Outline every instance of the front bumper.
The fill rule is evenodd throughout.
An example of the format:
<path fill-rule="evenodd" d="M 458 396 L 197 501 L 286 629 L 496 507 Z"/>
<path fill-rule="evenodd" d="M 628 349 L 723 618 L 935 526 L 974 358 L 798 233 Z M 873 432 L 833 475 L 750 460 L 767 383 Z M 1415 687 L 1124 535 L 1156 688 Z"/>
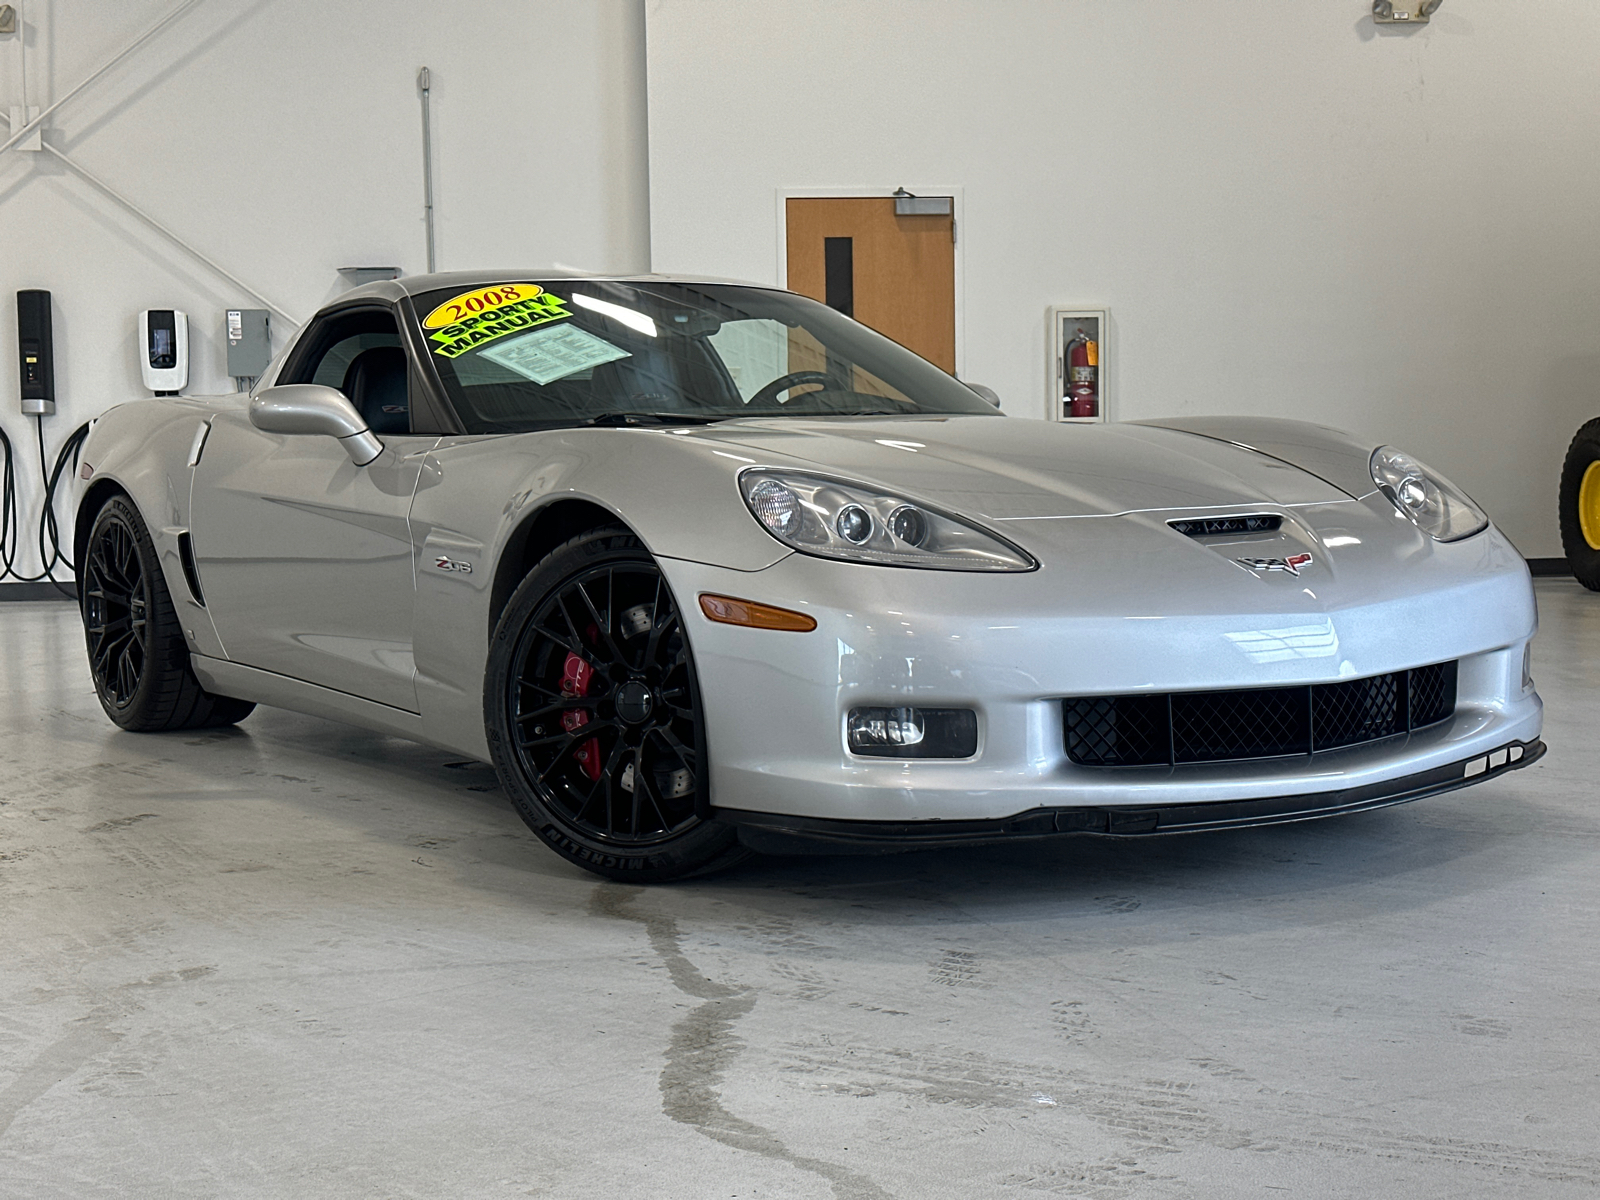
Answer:
<path fill-rule="evenodd" d="M 1542 729 L 1542 703 L 1522 677 L 1524 653 L 1536 623 L 1531 583 L 1522 559 L 1497 531 L 1450 545 L 1427 546 L 1374 536 L 1362 518 L 1323 513 L 1325 529 L 1341 518 L 1368 558 L 1319 559 L 1318 574 L 1258 578 L 1218 555 L 1180 557 L 1185 547 L 1143 557 L 1117 553 L 1127 537 L 1115 517 L 1076 521 L 1056 549 L 1030 544 L 1043 565 L 1037 572 L 991 576 L 858 565 L 792 555 L 763 570 L 745 572 L 663 557 L 660 561 L 680 605 L 697 665 L 708 737 L 711 811 L 904 826 L 922 823 L 1009 822 L 1040 811 L 1175 810 L 1222 804 L 1272 805 L 1286 797 L 1385 795 L 1403 780 L 1449 769 L 1505 746 L 1536 744 Z M 1452 660 L 1460 663 L 1454 716 L 1409 735 L 1309 756 L 1159 767 L 1085 767 L 1067 758 L 1062 715 L 1063 697 L 1332 683 Z M 843 727 L 853 706 L 972 708 L 979 716 L 979 752 L 966 760 L 867 759 L 846 750 Z M 813 633 L 790 633 L 714 624 L 703 617 L 694 598 L 705 591 L 805 611 L 819 622 Z"/>
<path fill-rule="evenodd" d="M 1042 808 L 995 820 L 900 822 L 844 821 L 714 809 L 714 817 L 737 827 L 741 842 L 751 849 L 768 854 L 829 853 L 880 853 L 1043 838 L 1068 834 L 1102 834 L 1120 836 L 1242 828 L 1299 821 L 1374 810 L 1452 791 L 1529 765 L 1545 755 L 1546 745 L 1538 739 L 1530 743 L 1514 742 L 1488 754 L 1380 783 L 1331 791 L 1255 800 L 1147 808 Z"/>

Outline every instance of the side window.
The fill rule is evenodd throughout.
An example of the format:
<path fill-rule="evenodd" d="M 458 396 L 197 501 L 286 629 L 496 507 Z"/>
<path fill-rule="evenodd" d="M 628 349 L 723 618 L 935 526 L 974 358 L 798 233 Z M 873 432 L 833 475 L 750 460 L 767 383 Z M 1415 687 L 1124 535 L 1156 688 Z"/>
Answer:
<path fill-rule="evenodd" d="M 409 374 L 405 352 L 394 317 L 388 310 L 363 309 L 331 315 L 309 332 L 304 347 L 279 382 L 319 384 L 341 390 L 367 422 L 374 434 L 404 435 L 410 432 Z"/>

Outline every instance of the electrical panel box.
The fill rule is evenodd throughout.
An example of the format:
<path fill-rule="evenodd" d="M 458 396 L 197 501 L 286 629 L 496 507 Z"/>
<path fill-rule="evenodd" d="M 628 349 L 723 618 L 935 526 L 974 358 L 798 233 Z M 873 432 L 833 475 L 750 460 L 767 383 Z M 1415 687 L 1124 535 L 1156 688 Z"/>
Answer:
<path fill-rule="evenodd" d="M 269 311 L 265 309 L 226 310 L 227 373 L 234 378 L 256 379 L 265 372 L 271 358 Z"/>
<path fill-rule="evenodd" d="M 52 310 L 51 293 L 43 290 L 23 290 L 17 292 L 18 332 L 18 350 L 21 391 L 21 412 L 32 415 L 53 415 L 56 410 L 53 359 Z"/>

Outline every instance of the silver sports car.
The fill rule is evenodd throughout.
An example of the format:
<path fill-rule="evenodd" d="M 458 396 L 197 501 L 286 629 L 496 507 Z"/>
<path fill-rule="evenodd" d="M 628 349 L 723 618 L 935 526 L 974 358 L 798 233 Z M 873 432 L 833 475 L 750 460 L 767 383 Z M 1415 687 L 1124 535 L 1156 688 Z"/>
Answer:
<path fill-rule="evenodd" d="M 560 855 L 613 879 L 663 880 L 726 865 L 752 850 L 871 850 L 1084 832 L 1127 834 L 1241 826 L 1363 810 L 1439 793 L 1527 765 L 1541 754 L 1541 705 L 1528 672 L 1535 603 L 1525 562 L 1468 497 L 1412 456 L 1306 423 L 1207 417 L 1085 427 L 1005 418 L 972 388 L 832 309 L 780 289 L 688 278 L 595 278 L 543 273 L 429 275 L 359 288 L 319 312 L 248 396 L 143 399 L 106 412 L 85 444 L 75 536 L 90 665 L 106 713 L 126 730 L 157 731 L 236 722 L 258 702 L 334 718 L 490 761 L 527 823 Z"/>

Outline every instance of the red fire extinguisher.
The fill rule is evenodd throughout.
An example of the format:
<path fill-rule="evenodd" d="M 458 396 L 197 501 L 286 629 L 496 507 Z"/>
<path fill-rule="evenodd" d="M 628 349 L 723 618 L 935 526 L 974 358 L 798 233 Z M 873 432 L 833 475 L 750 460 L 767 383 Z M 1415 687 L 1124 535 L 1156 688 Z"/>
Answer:
<path fill-rule="evenodd" d="M 1069 345 L 1067 354 L 1069 413 L 1071 417 L 1098 417 L 1098 344 L 1080 329 Z"/>

